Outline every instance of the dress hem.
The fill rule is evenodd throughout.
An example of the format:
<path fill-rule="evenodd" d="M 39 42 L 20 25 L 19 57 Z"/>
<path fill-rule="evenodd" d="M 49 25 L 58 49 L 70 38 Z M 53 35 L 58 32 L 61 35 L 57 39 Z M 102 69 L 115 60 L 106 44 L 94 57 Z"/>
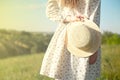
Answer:
<path fill-rule="evenodd" d="M 54 79 L 60 79 L 58 78 L 57 78 L 54 76 L 48 74 L 42 73 L 40 73 L 40 75 L 48 77 Z"/>

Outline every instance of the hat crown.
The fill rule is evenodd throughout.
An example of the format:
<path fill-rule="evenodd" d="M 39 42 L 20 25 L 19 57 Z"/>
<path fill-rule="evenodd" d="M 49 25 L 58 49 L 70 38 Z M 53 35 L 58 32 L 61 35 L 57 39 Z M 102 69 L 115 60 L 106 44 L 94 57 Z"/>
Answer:
<path fill-rule="evenodd" d="M 70 44 L 74 45 L 75 46 L 80 49 L 82 48 L 82 49 L 86 49 L 90 44 L 92 42 L 91 36 L 92 37 L 92 33 L 90 32 L 90 29 L 85 25 L 84 24 L 81 24 L 81 22 L 75 22 L 74 24 L 71 25 L 72 27 L 69 31 L 71 32 L 72 36 L 69 34 L 68 36 L 69 36 L 69 39 L 68 42 L 71 41 Z M 74 25 L 73 27 L 72 25 Z M 71 31 L 70 31 L 71 30 Z"/>
<path fill-rule="evenodd" d="M 72 49 L 70 50 L 69 46 L 71 46 L 83 51 L 90 53 L 92 53 L 85 56 L 87 56 L 91 55 L 93 53 L 97 50 L 100 45 L 101 41 L 100 42 L 101 38 L 100 35 L 101 35 L 99 27 L 94 23 L 93 22 L 88 20 L 89 21 L 82 22 L 78 21 L 80 22 L 73 22 L 68 25 L 67 30 L 68 40 L 67 42 L 69 50 L 71 51 Z"/>

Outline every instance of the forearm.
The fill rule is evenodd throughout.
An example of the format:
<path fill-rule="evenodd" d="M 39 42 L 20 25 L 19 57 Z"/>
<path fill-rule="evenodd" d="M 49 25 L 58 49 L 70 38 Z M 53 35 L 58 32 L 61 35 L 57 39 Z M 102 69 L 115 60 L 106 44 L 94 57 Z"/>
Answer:
<path fill-rule="evenodd" d="M 60 21 L 62 17 L 60 14 L 60 11 L 57 0 L 48 0 L 46 8 L 46 15 L 50 20 L 55 21 Z"/>

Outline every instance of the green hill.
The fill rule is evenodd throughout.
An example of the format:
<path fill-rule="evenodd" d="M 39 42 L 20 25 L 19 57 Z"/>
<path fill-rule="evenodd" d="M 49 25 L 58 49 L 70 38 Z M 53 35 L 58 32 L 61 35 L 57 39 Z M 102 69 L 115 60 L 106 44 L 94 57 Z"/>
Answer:
<path fill-rule="evenodd" d="M 0 58 L 10 57 L 11 56 L 22 55 L 27 54 L 38 53 L 43 52 L 45 51 L 50 40 L 52 36 L 52 33 L 42 33 L 38 32 L 40 33 L 22 31 L 8 30 L 0 30 Z"/>

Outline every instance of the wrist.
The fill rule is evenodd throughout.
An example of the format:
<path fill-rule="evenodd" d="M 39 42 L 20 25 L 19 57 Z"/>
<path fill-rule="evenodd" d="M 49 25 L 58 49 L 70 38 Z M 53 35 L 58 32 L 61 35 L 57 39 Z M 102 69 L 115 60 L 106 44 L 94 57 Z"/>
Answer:
<path fill-rule="evenodd" d="M 68 15 L 61 21 L 64 23 L 66 23 L 71 22 L 71 18 L 70 15 Z"/>

